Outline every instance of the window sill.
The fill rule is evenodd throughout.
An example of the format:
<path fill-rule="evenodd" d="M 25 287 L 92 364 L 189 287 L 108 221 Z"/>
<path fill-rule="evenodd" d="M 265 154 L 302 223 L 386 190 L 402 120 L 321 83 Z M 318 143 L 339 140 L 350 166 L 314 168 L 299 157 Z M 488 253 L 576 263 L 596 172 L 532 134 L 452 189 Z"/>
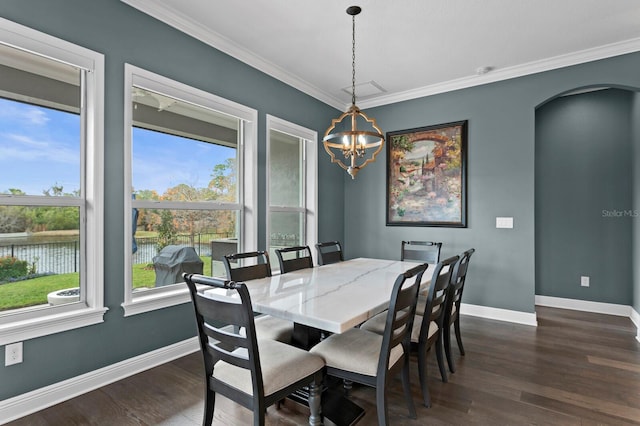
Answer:
<path fill-rule="evenodd" d="M 98 308 L 84 308 L 61 313 L 57 313 L 26 320 L 18 321 L 0 325 L 0 346 L 19 341 L 23 341 L 92 325 L 104 322 L 104 315 L 108 308 L 104 307 Z"/>
<path fill-rule="evenodd" d="M 190 303 L 191 299 L 188 290 L 183 285 L 181 288 L 169 291 L 165 291 L 157 293 L 145 294 L 137 294 L 132 301 L 123 303 L 121 306 L 124 308 L 124 317 L 135 315 L 160 309 L 186 303 Z"/>

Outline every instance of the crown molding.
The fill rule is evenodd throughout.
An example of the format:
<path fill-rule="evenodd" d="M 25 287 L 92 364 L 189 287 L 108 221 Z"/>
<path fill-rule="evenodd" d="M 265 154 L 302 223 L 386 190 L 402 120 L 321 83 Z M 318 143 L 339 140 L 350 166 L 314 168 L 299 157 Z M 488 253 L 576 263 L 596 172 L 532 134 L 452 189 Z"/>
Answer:
<path fill-rule="evenodd" d="M 120 0 L 124 3 L 177 29 L 182 32 L 199 40 L 234 58 L 315 98 L 328 105 L 340 110 L 343 110 L 344 102 L 337 98 L 328 94 L 311 84 L 248 50 L 226 37 L 192 20 L 174 9 L 157 4 L 152 0 Z"/>
<path fill-rule="evenodd" d="M 640 51 L 640 37 L 606 45 L 510 67 L 494 70 L 486 74 L 469 76 L 406 91 L 381 95 L 358 101 L 358 106 L 363 109 L 385 105 L 477 86 L 594 61 L 607 58 Z M 346 110 L 351 105 L 327 93 L 299 77 L 292 74 L 221 35 L 188 18 L 176 10 L 157 4 L 152 0 L 121 0 L 122 2 L 143 12 L 265 73 L 339 110 Z"/>
<path fill-rule="evenodd" d="M 486 84 L 562 68 L 640 51 L 640 38 L 628 40 L 548 58 L 519 65 L 495 70 L 483 75 L 475 75 L 461 78 L 402 92 L 388 94 L 359 102 L 360 108 L 368 108 L 385 105 L 418 98 Z"/>

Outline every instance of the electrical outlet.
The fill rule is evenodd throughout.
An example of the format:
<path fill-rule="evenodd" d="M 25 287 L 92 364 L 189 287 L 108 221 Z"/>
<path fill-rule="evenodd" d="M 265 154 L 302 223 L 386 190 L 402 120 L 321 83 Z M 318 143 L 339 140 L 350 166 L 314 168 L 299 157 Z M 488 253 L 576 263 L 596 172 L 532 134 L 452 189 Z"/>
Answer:
<path fill-rule="evenodd" d="M 8 366 L 20 363 L 22 363 L 23 359 L 23 342 L 19 342 L 11 344 L 5 346 L 5 366 Z"/>
<path fill-rule="evenodd" d="M 581 276 L 580 283 L 582 287 L 589 287 L 590 285 L 590 280 L 589 276 Z"/>

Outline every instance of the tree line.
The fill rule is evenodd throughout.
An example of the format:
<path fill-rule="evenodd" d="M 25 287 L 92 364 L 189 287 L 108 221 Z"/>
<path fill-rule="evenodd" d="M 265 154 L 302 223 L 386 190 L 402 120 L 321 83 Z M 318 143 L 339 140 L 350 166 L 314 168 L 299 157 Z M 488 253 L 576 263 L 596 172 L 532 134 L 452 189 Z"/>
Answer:
<path fill-rule="evenodd" d="M 174 233 L 186 233 L 193 236 L 198 233 L 215 231 L 232 233 L 235 229 L 235 212 L 225 211 L 177 210 L 155 209 L 140 209 L 137 213 L 137 228 L 170 236 Z M 75 207 L 37 206 L 0 206 L 0 233 L 37 232 L 59 230 L 77 230 L 79 226 L 79 209 Z M 137 200 L 176 201 L 212 201 L 235 202 L 237 182 L 235 171 L 235 158 L 229 158 L 224 163 L 216 165 L 212 170 L 211 179 L 206 188 L 198 188 L 185 184 L 180 184 L 168 189 L 162 194 L 146 189 L 134 191 Z M 78 193 L 65 193 L 63 187 L 57 184 L 42 192 L 44 196 L 78 196 Z M 11 188 L 4 194 L 19 195 L 28 195 L 19 189 Z"/>

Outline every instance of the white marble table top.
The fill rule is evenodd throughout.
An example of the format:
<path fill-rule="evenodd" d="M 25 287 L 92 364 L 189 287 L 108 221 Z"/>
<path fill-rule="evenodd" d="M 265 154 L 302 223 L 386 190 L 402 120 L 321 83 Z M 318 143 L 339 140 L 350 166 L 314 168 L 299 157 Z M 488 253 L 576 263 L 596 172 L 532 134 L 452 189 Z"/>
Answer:
<path fill-rule="evenodd" d="M 255 311 L 335 333 L 341 333 L 365 321 L 388 307 L 394 282 L 398 275 L 416 266 L 417 262 L 359 258 L 297 271 L 261 279 L 245 281 L 250 294 Z M 433 264 L 423 276 L 423 286 L 429 283 Z"/>

